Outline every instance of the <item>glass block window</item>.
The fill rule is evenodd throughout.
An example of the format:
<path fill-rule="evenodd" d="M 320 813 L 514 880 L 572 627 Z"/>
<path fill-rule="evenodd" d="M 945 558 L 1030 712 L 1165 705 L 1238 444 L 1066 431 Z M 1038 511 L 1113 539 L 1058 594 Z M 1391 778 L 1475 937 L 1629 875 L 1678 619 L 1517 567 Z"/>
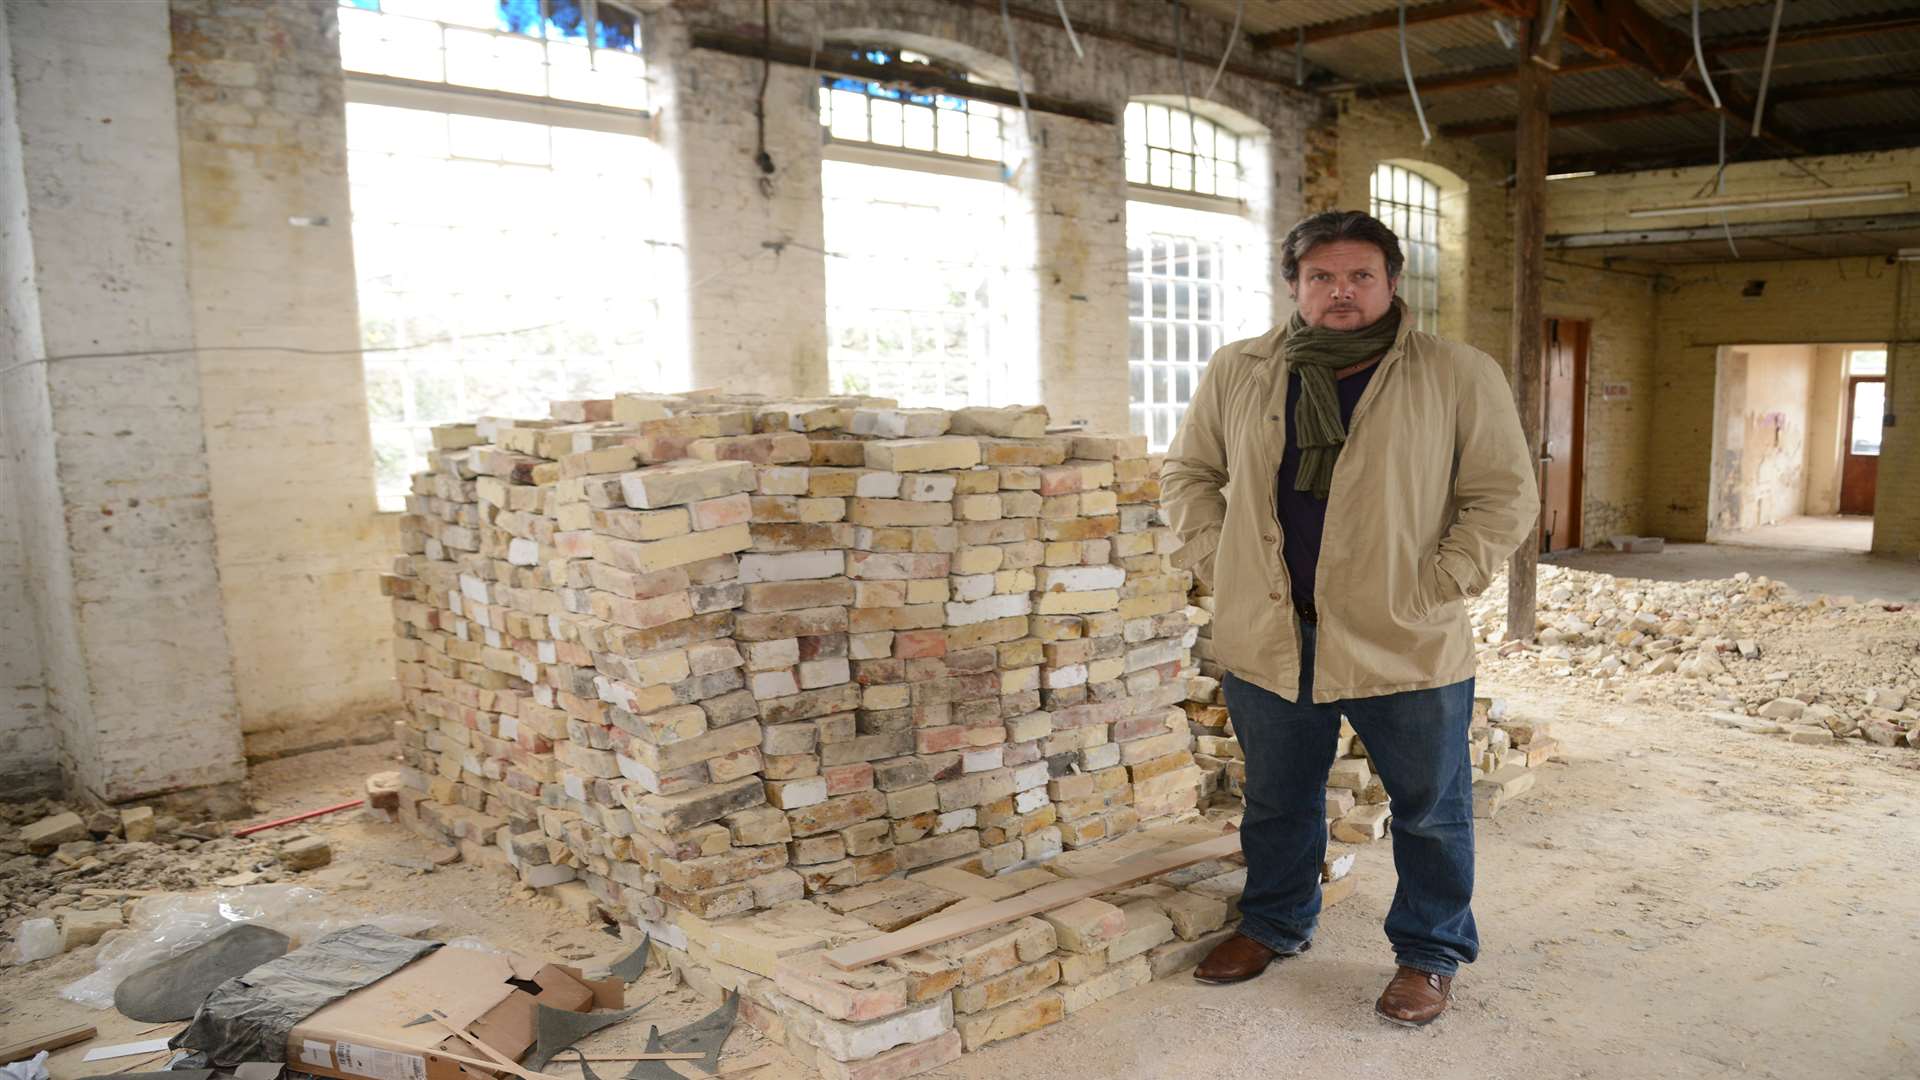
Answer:
<path fill-rule="evenodd" d="M 1851 350 L 1848 355 L 1848 375 L 1867 376 L 1883 375 L 1887 374 L 1887 349 L 1861 349 Z"/>
<path fill-rule="evenodd" d="M 1397 290 L 1416 319 L 1417 330 L 1437 332 L 1439 308 L 1439 187 L 1417 173 L 1396 165 L 1380 164 L 1370 179 L 1370 213 L 1396 232 L 1407 260 Z"/>
<path fill-rule="evenodd" d="M 949 157 L 996 162 L 1003 160 L 1002 108 L 996 104 L 918 90 L 903 85 L 830 75 L 822 77 L 819 93 L 820 120 L 826 136 L 835 141 L 871 144 Z M 879 64 L 934 65 L 930 57 L 907 50 L 860 49 L 851 54 L 862 61 Z M 940 69 L 943 75 L 966 77 L 965 71 Z"/>
<path fill-rule="evenodd" d="M 545 417 L 551 400 L 609 396 L 614 390 L 682 383 L 679 342 L 661 339 L 673 322 L 660 318 L 661 300 L 684 288 L 679 249 L 651 239 L 656 143 L 640 136 L 351 102 L 346 107 L 353 240 L 379 505 L 400 510 L 413 472 L 424 469 L 431 425 L 490 415 Z"/>
<path fill-rule="evenodd" d="M 1181 109 L 1155 103 L 1135 102 L 1127 104 L 1124 115 L 1127 178 L 1130 183 L 1175 191 L 1233 199 L 1243 198 L 1240 137 L 1210 121 Z"/>
<path fill-rule="evenodd" d="M 635 109 L 647 107 L 646 66 L 641 55 L 640 23 L 633 13 L 606 0 L 340 0 L 339 24 L 342 67 L 348 71 L 561 100 Z"/>
<path fill-rule="evenodd" d="M 1272 306 L 1265 249 L 1258 228 L 1241 215 L 1137 201 L 1127 203 L 1130 334 L 1129 361 L 1131 431 L 1147 437 L 1152 452 L 1164 451 L 1173 439 L 1212 352 L 1229 341 L 1266 330 Z"/>
<path fill-rule="evenodd" d="M 823 161 L 824 237 L 832 256 L 826 259 L 830 390 L 893 397 L 909 407 L 958 407 L 976 404 L 1006 404 L 1025 391 L 1009 378 L 1009 367 L 1023 351 L 1012 344 L 1005 312 L 1009 301 L 1007 186 L 997 181 L 843 161 Z"/>

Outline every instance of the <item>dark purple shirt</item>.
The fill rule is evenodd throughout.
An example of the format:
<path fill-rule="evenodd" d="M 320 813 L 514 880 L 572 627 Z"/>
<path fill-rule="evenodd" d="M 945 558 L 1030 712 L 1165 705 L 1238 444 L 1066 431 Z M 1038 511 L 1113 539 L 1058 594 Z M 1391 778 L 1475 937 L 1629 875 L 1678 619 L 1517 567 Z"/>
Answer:
<path fill-rule="evenodd" d="M 1290 576 L 1295 606 L 1314 606 L 1317 561 L 1319 557 L 1328 502 L 1311 493 L 1294 490 L 1301 454 L 1293 422 L 1302 391 L 1299 374 L 1289 374 L 1286 407 L 1286 445 L 1277 477 L 1276 507 L 1283 540 L 1283 557 Z M 1343 427 L 1350 428 L 1353 411 L 1380 365 L 1375 363 L 1365 369 L 1340 380 L 1336 383 Z"/>

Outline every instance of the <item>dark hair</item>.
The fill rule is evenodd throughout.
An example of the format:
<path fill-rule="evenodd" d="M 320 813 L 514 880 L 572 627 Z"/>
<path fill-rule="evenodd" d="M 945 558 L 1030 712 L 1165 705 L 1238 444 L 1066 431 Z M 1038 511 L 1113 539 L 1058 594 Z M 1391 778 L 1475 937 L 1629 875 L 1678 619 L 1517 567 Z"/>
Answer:
<path fill-rule="evenodd" d="M 1298 282 L 1300 260 L 1314 248 L 1326 242 L 1357 241 L 1375 245 L 1384 256 L 1388 278 L 1394 279 L 1400 276 L 1405 260 L 1396 234 L 1383 223 L 1366 213 L 1351 210 L 1322 212 L 1300 221 L 1289 231 L 1282 244 L 1282 277 L 1289 283 Z"/>

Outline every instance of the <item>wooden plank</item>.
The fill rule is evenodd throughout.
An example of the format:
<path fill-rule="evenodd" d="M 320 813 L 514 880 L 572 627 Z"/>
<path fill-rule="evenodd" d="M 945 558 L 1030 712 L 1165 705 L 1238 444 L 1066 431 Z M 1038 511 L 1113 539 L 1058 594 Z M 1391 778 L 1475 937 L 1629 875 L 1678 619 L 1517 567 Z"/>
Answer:
<path fill-rule="evenodd" d="M 1385 10 L 1324 22 L 1252 35 L 1247 40 L 1257 51 L 1292 45 L 1298 38 L 1299 31 L 1303 30 L 1305 42 L 1309 45 L 1352 35 L 1397 28 L 1400 24 L 1400 15 L 1396 6 Z M 1404 21 L 1410 26 L 1431 21 L 1458 18 L 1482 13 L 1484 9 L 1478 0 L 1441 0 L 1437 2 L 1408 6 Z"/>
<path fill-rule="evenodd" d="M 83 1057 L 82 1061 L 89 1062 L 141 1054 L 153 1054 L 168 1049 L 169 1036 L 157 1039 L 91 1048 Z"/>
<path fill-rule="evenodd" d="M 1537 486 L 1540 462 L 1543 398 L 1543 309 L 1546 177 L 1550 71 L 1522 55 L 1515 74 L 1520 108 L 1516 126 L 1515 181 L 1512 198 L 1514 235 L 1510 372 L 1515 401 Z M 1506 639 L 1528 642 L 1534 639 L 1540 521 L 1537 517 L 1509 560 Z M 1535 40 L 1535 21 L 1522 22 L 1528 41 Z"/>
<path fill-rule="evenodd" d="M 851 970 L 958 938 L 970 933 L 1057 908 L 1076 901 L 1119 889 L 1195 864 L 1232 855 L 1240 850 L 1239 833 L 1234 832 L 1151 856 L 1126 860 L 1105 871 L 1082 878 L 1064 880 L 977 908 L 935 916 L 907 928 L 826 951 L 826 959 L 842 970 Z"/>
<path fill-rule="evenodd" d="M 0 1065 L 30 1058 L 42 1051 L 52 1051 L 84 1041 L 97 1036 L 97 1027 L 90 1025 L 78 1025 L 0 1047 Z"/>

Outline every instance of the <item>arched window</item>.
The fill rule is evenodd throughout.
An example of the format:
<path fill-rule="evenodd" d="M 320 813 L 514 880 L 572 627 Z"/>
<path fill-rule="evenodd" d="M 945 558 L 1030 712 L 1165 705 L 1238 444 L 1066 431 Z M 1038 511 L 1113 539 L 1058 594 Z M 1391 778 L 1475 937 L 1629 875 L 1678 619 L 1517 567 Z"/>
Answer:
<path fill-rule="evenodd" d="M 1393 164 L 1383 163 L 1377 166 L 1370 181 L 1370 213 L 1399 235 L 1406 261 L 1399 285 L 1399 293 L 1414 316 L 1417 330 L 1437 332 L 1439 315 L 1440 189 L 1436 184 L 1412 170 Z"/>
<path fill-rule="evenodd" d="M 899 66 L 902 78 L 891 82 L 826 74 L 818 90 L 823 141 L 822 187 L 831 391 L 892 397 L 915 407 L 1002 404 L 1030 396 L 1014 375 L 1029 368 L 1012 334 L 1008 214 L 1013 196 L 1004 175 L 1003 107 L 990 102 L 915 88 L 911 79 L 917 69 L 972 80 L 970 72 L 916 51 L 866 44 L 835 46 L 867 64 Z"/>
<path fill-rule="evenodd" d="M 1173 106 L 1149 102 L 1132 102 L 1127 105 L 1124 116 L 1128 183 L 1163 189 L 1233 199 L 1241 198 L 1241 138 L 1212 121 Z"/>
<path fill-rule="evenodd" d="M 1130 426 L 1133 433 L 1147 436 L 1152 451 L 1166 450 L 1176 432 L 1211 353 L 1226 342 L 1264 329 L 1272 312 L 1268 264 L 1260 228 L 1249 216 L 1242 177 L 1243 138 L 1218 123 L 1165 103 L 1136 100 L 1125 111 L 1129 309 Z"/>
<path fill-rule="evenodd" d="M 684 260 L 653 224 L 670 218 L 652 202 L 657 146 L 652 138 L 638 17 L 611 0 L 342 0 L 339 15 L 355 269 L 378 506 L 398 511 L 411 489 L 410 473 L 424 470 L 433 425 L 488 415 L 543 416 L 551 400 L 602 397 L 624 387 L 685 379 L 673 365 L 682 351 L 660 307 L 675 302 Z"/>

